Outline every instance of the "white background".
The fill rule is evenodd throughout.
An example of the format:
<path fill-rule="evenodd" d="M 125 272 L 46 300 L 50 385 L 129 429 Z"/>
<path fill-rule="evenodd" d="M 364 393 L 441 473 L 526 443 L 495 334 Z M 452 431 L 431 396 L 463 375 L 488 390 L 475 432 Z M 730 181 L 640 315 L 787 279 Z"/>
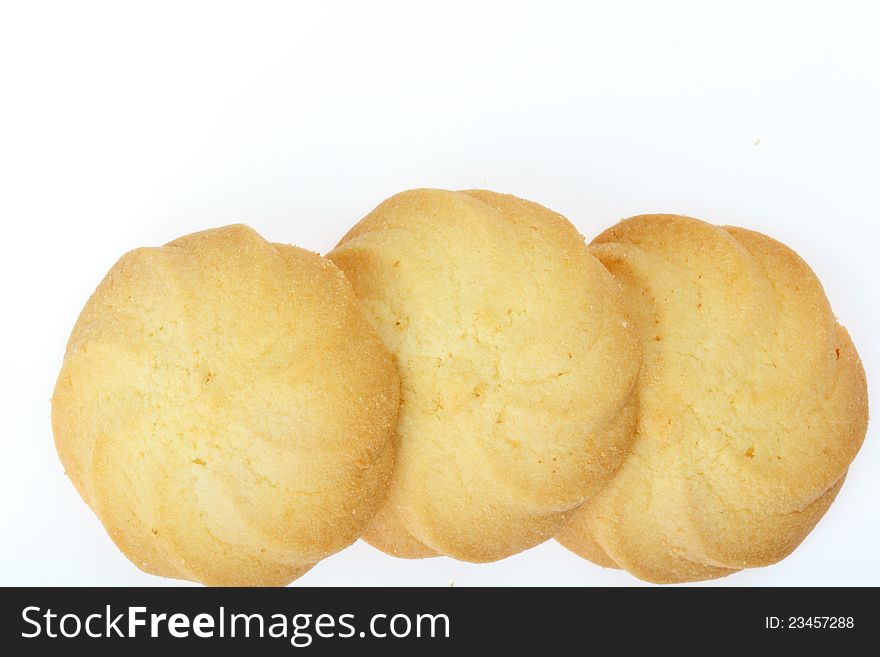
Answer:
<path fill-rule="evenodd" d="M 533 199 L 567 215 L 588 238 L 625 216 L 654 211 L 685 213 L 718 223 L 742 225 L 768 233 L 794 247 L 815 269 L 862 356 L 871 385 L 880 371 L 877 256 L 880 129 L 878 18 L 870 3 L 738 2 L 477 3 L 379 3 L 1 2 L 0 7 L 0 208 L 3 290 L 0 485 L 0 584 L 173 584 L 140 572 L 120 554 L 64 475 L 53 448 L 49 401 L 69 331 L 88 295 L 117 257 L 133 247 L 158 244 L 195 230 L 244 220 L 270 239 L 326 252 L 349 227 L 385 197 L 411 187 L 488 188 Z M 880 585 L 878 513 L 880 442 L 871 430 L 836 504 L 799 549 L 781 564 L 732 576 L 708 585 Z M 633 585 L 634 577 L 591 565 L 551 542 L 500 563 L 479 566 L 442 559 L 404 562 L 359 544 L 317 565 L 299 584 L 490 585 Z"/>

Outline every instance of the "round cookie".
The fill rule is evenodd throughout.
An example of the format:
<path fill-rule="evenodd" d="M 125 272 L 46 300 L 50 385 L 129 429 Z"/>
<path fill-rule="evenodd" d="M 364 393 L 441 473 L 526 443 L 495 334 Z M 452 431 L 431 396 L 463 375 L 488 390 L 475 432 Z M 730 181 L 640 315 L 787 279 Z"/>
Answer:
<path fill-rule="evenodd" d="M 389 198 L 355 226 L 328 255 L 348 276 L 367 316 L 397 361 L 401 375 L 401 406 L 395 441 L 395 465 L 388 497 L 364 537 L 382 551 L 401 557 L 444 555 L 471 562 L 495 561 L 544 541 L 556 533 L 570 513 L 609 479 L 629 447 L 634 408 L 629 404 L 640 361 L 637 340 L 623 313 L 619 287 L 587 249 L 583 239 L 565 218 L 532 202 L 486 191 L 413 190 Z"/>
<path fill-rule="evenodd" d="M 622 568 L 642 579 L 662 583 L 692 581 L 724 576 L 740 569 L 771 564 L 792 553 L 830 506 L 863 439 L 867 422 L 866 380 L 858 355 L 846 330 L 838 324 L 817 278 L 791 249 L 762 234 L 739 228 L 718 227 L 690 218 L 671 215 L 646 215 L 625 220 L 597 237 L 590 248 L 625 289 L 628 311 L 640 334 L 644 358 L 637 385 L 638 409 L 632 451 L 607 487 L 578 510 L 557 538 L 563 545 L 599 565 Z"/>
<path fill-rule="evenodd" d="M 231 226 L 185 236 L 159 248 L 141 248 L 126 254 L 116 263 L 88 301 L 72 333 L 52 401 L 52 421 L 58 453 L 72 482 L 126 556 L 146 572 L 216 585 L 284 585 L 302 574 L 318 561 L 357 540 L 385 494 L 393 462 L 391 436 L 399 402 L 399 380 L 392 359 L 358 309 L 351 287 L 332 262 L 297 247 L 271 244 L 246 226 Z"/>

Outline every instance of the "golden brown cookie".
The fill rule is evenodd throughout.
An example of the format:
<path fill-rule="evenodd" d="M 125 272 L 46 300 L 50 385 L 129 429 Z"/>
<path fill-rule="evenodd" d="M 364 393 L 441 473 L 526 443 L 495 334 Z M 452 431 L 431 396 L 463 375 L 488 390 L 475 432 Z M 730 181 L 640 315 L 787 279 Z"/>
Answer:
<path fill-rule="evenodd" d="M 837 323 L 821 285 L 809 267 L 791 249 L 764 235 L 740 228 L 718 227 L 685 216 L 647 215 L 627 219 L 597 237 L 590 249 L 625 289 L 628 312 L 639 332 L 645 357 L 637 385 L 637 413 L 632 452 L 608 485 L 578 511 L 557 538 L 565 546 L 599 565 L 623 568 L 642 579 L 664 583 L 707 579 L 779 561 L 796 548 L 830 506 L 865 435 L 867 419 L 866 379 L 856 350 L 845 329 Z"/>
<path fill-rule="evenodd" d="M 331 262 L 297 247 L 270 244 L 246 226 L 234 226 L 187 235 L 162 247 L 137 249 L 120 258 L 87 303 L 72 333 L 52 401 L 52 420 L 58 452 L 71 480 L 123 552 L 145 572 L 217 585 L 279 585 L 289 583 L 321 559 L 356 541 L 385 494 L 393 459 L 390 438 L 399 402 L 399 382 L 394 363 L 358 309 L 350 284 Z"/>
<path fill-rule="evenodd" d="M 629 403 L 640 360 L 636 339 L 623 314 L 619 286 L 589 252 L 580 235 L 564 217 L 534 203 L 487 191 L 413 190 L 389 198 L 355 226 L 328 255 L 347 275 L 370 321 L 396 359 L 401 372 L 402 398 L 395 445 L 395 464 L 389 496 L 364 537 L 377 548 L 406 558 L 441 554 L 472 562 L 492 561 L 518 552 L 554 536 L 568 515 L 607 481 L 627 451 L 632 432 L 621 429 L 635 419 Z"/>

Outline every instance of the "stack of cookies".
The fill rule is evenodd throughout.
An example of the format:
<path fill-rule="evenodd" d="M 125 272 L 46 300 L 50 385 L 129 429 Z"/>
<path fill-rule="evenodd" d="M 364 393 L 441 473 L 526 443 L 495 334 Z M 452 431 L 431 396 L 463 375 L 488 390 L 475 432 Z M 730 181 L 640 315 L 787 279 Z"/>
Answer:
<path fill-rule="evenodd" d="M 326 257 L 266 240 L 242 225 L 206 231 L 124 255 L 101 282 L 74 326 L 51 405 L 56 447 L 69 477 L 125 555 L 146 572 L 216 585 L 282 585 L 361 537 L 383 552 L 408 559 L 443 555 L 470 562 L 496 561 L 552 538 L 592 562 L 661 583 L 703 580 L 777 562 L 796 548 L 831 505 L 864 438 L 867 422 L 867 382 L 848 332 L 838 324 L 816 276 L 792 250 L 762 234 L 674 215 L 645 215 L 622 221 L 588 244 L 566 218 L 530 201 L 486 191 L 413 190 L 389 198 L 353 227 Z"/>

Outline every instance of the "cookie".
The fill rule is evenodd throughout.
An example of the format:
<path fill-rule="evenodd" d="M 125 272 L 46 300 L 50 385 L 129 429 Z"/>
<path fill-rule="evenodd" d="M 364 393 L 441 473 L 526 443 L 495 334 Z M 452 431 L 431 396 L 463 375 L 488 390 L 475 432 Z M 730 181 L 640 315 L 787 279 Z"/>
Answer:
<path fill-rule="evenodd" d="M 389 494 L 364 538 L 386 553 L 410 558 L 443 555 L 475 563 L 502 559 L 554 536 L 571 512 L 602 487 L 626 455 L 633 432 L 622 429 L 635 420 L 631 399 L 640 362 L 636 334 L 624 316 L 619 286 L 587 249 L 582 237 L 564 217 L 536 204 L 512 196 L 477 190 L 461 192 L 425 189 L 403 192 L 385 201 L 357 224 L 327 257 L 342 269 L 352 284 L 364 312 L 397 362 L 401 377 L 401 405 L 395 440 L 395 464 Z"/>
<path fill-rule="evenodd" d="M 671 215 L 645 215 L 623 221 L 594 239 L 590 249 L 624 288 L 627 310 L 639 333 L 644 356 L 637 386 L 637 421 L 633 429 L 632 450 L 606 488 L 580 508 L 557 537 L 564 546 L 600 565 L 625 569 L 641 579 L 663 583 L 703 580 L 780 561 L 801 543 L 832 503 L 863 440 L 867 422 L 866 380 L 859 357 L 847 331 L 837 322 L 822 287 L 810 268 L 791 249 L 764 235 L 740 228 L 718 227 L 690 218 Z"/>
<path fill-rule="evenodd" d="M 323 558 L 352 543 L 361 534 L 385 494 L 392 466 L 391 436 L 399 402 L 399 380 L 392 359 L 359 310 L 351 287 L 332 262 L 297 247 L 270 244 L 246 226 L 232 226 L 188 235 L 159 248 L 141 248 L 126 254 L 115 264 L 89 300 L 73 330 L 52 400 L 52 422 L 58 453 L 72 482 L 127 558 L 148 573 L 218 585 L 280 585 L 290 582 Z"/>

